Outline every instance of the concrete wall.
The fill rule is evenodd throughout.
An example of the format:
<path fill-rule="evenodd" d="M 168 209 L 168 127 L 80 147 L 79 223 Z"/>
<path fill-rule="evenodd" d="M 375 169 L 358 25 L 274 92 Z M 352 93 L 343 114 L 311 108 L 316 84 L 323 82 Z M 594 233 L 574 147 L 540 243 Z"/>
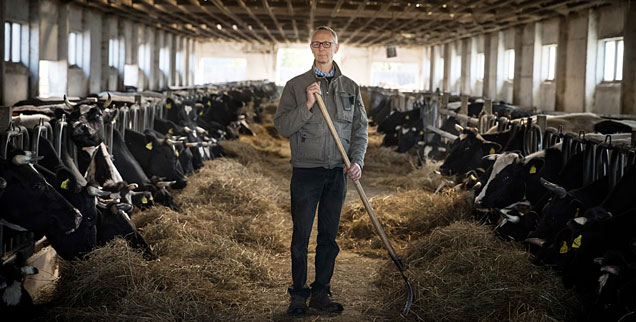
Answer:
<path fill-rule="evenodd" d="M 173 41 L 174 34 L 164 32 L 163 41 L 167 43 L 173 56 L 177 45 L 184 49 L 185 69 L 179 78 L 174 77 L 174 67 L 171 71 L 171 75 L 160 75 L 158 63 L 159 41 L 158 30 L 154 27 L 144 25 L 110 15 L 103 12 L 55 0 L 4 0 L 5 21 L 21 23 L 23 26 L 21 63 L 4 63 L 2 77 L 3 88 L 7 95 L 3 95 L 1 104 L 10 105 L 33 96 L 39 96 L 40 60 L 48 61 L 51 94 L 57 95 L 84 96 L 88 94 L 105 90 L 123 90 L 124 64 L 137 64 L 137 48 L 142 39 L 149 44 L 151 53 L 151 62 L 149 70 L 145 73 L 140 72 L 140 89 L 156 89 L 178 84 L 173 81 L 179 80 L 179 85 L 193 85 L 194 59 L 190 59 L 190 55 L 195 48 L 195 40 L 187 37 L 179 37 L 180 43 Z M 82 59 L 74 66 L 68 66 L 68 32 L 75 32 L 83 36 Z M 109 39 L 121 39 L 124 49 L 120 52 L 120 65 L 112 67 L 108 66 Z"/>
<path fill-rule="evenodd" d="M 448 91 L 488 97 L 543 111 L 582 112 L 586 111 L 607 114 L 632 113 L 636 111 L 636 27 L 625 23 L 636 17 L 636 8 L 623 2 L 614 2 L 607 6 L 589 9 L 550 19 L 436 45 L 429 47 L 431 65 L 429 75 L 431 91 L 437 88 Z M 624 36 L 625 50 L 623 73 L 623 81 L 603 82 L 604 39 Z M 546 80 L 542 70 L 547 61 L 545 45 L 557 45 L 555 80 Z M 515 49 L 514 79 L 510 81 L 505 73 L 505 50 Z M 484 52 L 484 78 L 482 82 L 476 80 L 476 57 L 479 52 Z M 459 80 L 454 72 L 457 64 L 462 67 Z M 460 65 L 455 55 L 460 55 Z"/>

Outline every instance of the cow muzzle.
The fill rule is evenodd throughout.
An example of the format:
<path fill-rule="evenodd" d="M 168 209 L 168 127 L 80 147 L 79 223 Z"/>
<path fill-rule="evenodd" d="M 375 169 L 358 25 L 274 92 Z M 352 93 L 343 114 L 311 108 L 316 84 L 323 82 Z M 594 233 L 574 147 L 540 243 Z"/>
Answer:
<path fill-rule="evenodd" d="M 74 228 L 71 229 L 65 232 L 66 235 L 68 235 L 76 231 L 77 227 L 78 229 L 82 221 L 82 215 L 80 211 L 78 209 L 74 208 L 73 208 L 75 213 L 74 216 L 74 224 L 75 224 Z"/>

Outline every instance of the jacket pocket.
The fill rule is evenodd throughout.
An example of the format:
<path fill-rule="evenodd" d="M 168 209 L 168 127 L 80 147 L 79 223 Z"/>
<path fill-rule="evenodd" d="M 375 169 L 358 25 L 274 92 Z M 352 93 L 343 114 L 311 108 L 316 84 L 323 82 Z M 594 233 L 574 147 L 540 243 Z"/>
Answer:
<path fill-rule="evenodd" d="M 324 140 L 325 136 L 325 128 L 322 123 L 306 123 L 300 131 L 297 144 L 299 160 L 297 160 L 302 162 L 313 161 L 324 161 L 325 157 L 325 144 Z"/>
<path fill-rule="evenodd" d="M 336 121 L 348 122 L 352 122 L 353 118 L 355 101 L 355 96 L 350 94 L 345 91 L 338 91 L 335 98 L 337 109 Z"/>

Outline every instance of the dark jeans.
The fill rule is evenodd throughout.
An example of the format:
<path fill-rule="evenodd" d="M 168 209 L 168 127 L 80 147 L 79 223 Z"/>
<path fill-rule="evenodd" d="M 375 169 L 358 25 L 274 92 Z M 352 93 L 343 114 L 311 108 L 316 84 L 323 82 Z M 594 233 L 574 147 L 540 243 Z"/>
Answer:
<path fill-rule="evenodd" d="M 335 240 L 337 235 L 341 210 L 346 195 L 347 179 L 342 168 L 327 169 L 323 168 L 293 168 L 293 172 L 290 186 L 291 194 L 291 209 L 293 224 L 293 232 L 291 246 L 292 272 L 293 287 L 289 289 L 289 293 L 309 296 L 309 290 L 306 284 L 307 276 L 307 250 L 317 205 L 318 207 L 318 230 L 315 263 L 315 281 L 311 285 L 313 292 L 329 289 L 329 285 L 334 269 L 335 259 L 340 250 Z"/>

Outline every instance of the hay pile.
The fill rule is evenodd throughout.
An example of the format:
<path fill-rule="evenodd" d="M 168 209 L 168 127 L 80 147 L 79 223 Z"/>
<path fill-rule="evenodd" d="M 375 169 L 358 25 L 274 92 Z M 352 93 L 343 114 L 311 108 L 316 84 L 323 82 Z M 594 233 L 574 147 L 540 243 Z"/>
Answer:
<path fill-rule="evenodd" d="M 408 243 L 423 237 L 436 227 L 446 226 L 458 220 L 467 220 L 471 217 L 470 205 L 460 198 L 458 194 L 451 192 L 440 194 L 434 194 L 425 190 L 417 189 L 393 194 L 388 196 L 371 198 L 370 203 L 388 236 L 396 248 L 406 247 Z M 387 256 L 380 240 L 377 236 L 362 202 L 359 201 L 348 205 L 344 209 L 341 217 L 340 238 L 343 248 L 350 249 L 358 253 L 373 256 Z"/>
<path fill-rule="evenodd" d="M 185 207 L 182 213 L 176 213 L 167 208 L 158 206 L 133 216 L 133 220 L 143 231 L 143 235 L 161 260 L 153 262 L 144 261 L 138 252 L 130 249 L 122 240 L 117 240 L 102 248 L 95 250 L 83 261 L 61 263 L 61 278 L 58 282 L 49 316 L 62 320 L 85 321 L 123 320 L 182 321 L 237 320 L 252 316 L 268 316 L 271 306 L 263 305 L 266 289 L 281 291 L 288 277 L 280 274 L 281 256 L 287 257 L 286 253 L 289 237 L 282 234 L 291 231 L 291 223 L 281 219 L 288 216 L 281 208 L 283 193 L 267 179 L 233 160 L 219 160 L 206 164 L 199 174 L 192 177 L 187 188 L 176 196 L 176 201 Z"/>
<path fill-rule="evenodd" d="M 559 277 L 552 273 L 530 263 L 528 253 L 512 244 L 501 241 L 494 237 L 491 228 L 468 222 L 458 222 L 448 226 L 437 228 L 425 237 L 410 244 L 402 260 L 415 290 L 415 297 L 409 318 L 413 320 L 437 321 L 575 321 L 576 309 L 579 305 L 572 291 L 565 289 Z M 393 311 L 396 316 L 403 305 L 405 297 L 405 285 L 392 263 L 387 262 L 381 270 L 380 276 L 390 276 L 390 278 L 378 280 L 380 287 L 384 290 L 386 305 L 379 309 Z"/>

